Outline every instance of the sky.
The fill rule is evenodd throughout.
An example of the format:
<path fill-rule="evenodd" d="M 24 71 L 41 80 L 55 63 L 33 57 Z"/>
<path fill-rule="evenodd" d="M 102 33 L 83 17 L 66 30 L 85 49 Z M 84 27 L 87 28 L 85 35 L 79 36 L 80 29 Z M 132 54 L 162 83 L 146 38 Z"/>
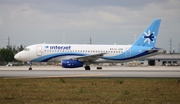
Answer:
<path fill-rule="evenodd" d="M 157 40 L 156 47 L 165 48 L 168 52 L 170 48 L 170 37 L 172 40 L 172 49 L 178 52 L 180 45 L 180 0 L 0 0 L 0 48 L 5 47 L 8 43 L 8 37 L 10 37 L 10 44 L 16 46 L 22 45 L 25 46 L 42 43 L 48 43 L 63 44 L 63 36 L 64 38 L 64 43 L 69 44 L 89 44 L 90 36 L 92 39 L 92 44 L 115 44 L 126 45 L 133 44 L 134 40 L 140 35 L 153 20 L 158 19 L 162 19 Z"/>

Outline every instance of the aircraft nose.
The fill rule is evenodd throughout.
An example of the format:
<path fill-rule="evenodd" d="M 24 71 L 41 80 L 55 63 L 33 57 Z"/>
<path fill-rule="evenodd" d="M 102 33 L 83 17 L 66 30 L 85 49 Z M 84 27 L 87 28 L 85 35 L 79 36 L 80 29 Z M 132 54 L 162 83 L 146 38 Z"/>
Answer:
<path fill-rule="evenodd" d="M 20 55 L 18 54 L 17 54 L 13 57 L 17 60 L 21 59 L 20 58 Z"/>

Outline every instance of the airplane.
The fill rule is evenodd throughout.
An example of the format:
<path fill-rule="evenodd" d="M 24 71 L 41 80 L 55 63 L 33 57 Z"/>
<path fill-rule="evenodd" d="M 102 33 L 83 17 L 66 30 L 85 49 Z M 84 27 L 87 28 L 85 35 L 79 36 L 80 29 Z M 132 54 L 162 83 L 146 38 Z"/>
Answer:
<path fill-rule="evenodd" d="M 14 57 L 16 60 L 29 62 L 31 63 L 29 69 L 30 70 L 32 70 L 32 62 L 60 62 L 62 67 L 65 68 L 74 68 L 83 67 L 84 65 L 85 70 L 90 70 L 90 64 L 101 63 L 120 63 L 132 61 L 137 60 L 155 55 L 163 53 L 165 53 L 165 49 L 155 47 L 155 44 L 157 39 L 159 27 L 160 27 L 161 19 L 157 19 L 153 21 L 137 39 L 132 45 L 96 45 L 88 44 L 90 45 L 84 44 L 78 44 L 80 45 L 74 44 L 37 44 L 28 46 L 22 51 L 16 54 Z"/>

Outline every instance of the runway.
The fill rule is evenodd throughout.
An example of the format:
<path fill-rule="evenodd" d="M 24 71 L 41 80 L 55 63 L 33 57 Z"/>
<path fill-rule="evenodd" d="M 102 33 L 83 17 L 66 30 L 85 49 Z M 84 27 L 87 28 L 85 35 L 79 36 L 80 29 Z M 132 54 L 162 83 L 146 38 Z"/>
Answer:
<path fill-rule="evenodd" d="M 63 69 L 59 67 L 36 67 L 31 70 L 32 71 L 27 70 L 27 67 L 0 67 L 0 77 L 3 78 L 39 78 L 58 77 L 114 77 L 137 78 L 141 77 L 142 78 L 180 78 L 180 67 L 171 67 L 173 68 L 167 67 L 106 67 L 101 70 L 94 69 L 89 71 L 84 70 L 84 68 L 72 69 Z"/>

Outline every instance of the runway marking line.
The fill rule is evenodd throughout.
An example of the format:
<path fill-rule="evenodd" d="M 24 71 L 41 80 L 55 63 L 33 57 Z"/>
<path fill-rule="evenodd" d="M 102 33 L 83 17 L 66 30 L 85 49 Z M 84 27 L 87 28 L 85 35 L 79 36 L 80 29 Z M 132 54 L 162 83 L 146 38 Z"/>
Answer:
<path fill-rule="evenodd" d="M 18 76 L 6 77 L 2 77 L 0 78 L 7 79 L 12 79 L 17 78 L 15 79 L 22 78 L 52 78 L 65 77 L 84 77 L 88 76 L 86 77 L 91 76 L 98 76 L 96 77 L 100 76 L 104 76 L 108 74 L 76 74 L 74 75 L 70 75 L 56 76 Z"/>
<path fill-rule="evenodd" d="M 50 77 L 48 78 L 53 77 L 84 77 L 88 76 L 86 77 L 91 76 L 104 76 L 108 74 L 75 74 L 73 75 L 69 75 L 55 76 L 41 76 L 44 77 Z"/>
<path fill-rule="evenodd" d="M 74 75 L 69 75 L 69 77 L 73 77 L 82 76 L 104 76 L 108 74 L 76 74 Z"/>

